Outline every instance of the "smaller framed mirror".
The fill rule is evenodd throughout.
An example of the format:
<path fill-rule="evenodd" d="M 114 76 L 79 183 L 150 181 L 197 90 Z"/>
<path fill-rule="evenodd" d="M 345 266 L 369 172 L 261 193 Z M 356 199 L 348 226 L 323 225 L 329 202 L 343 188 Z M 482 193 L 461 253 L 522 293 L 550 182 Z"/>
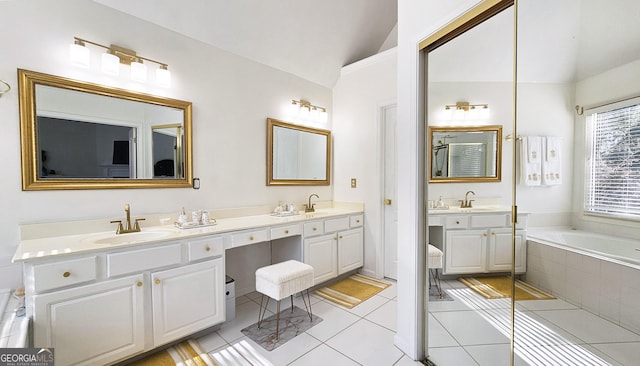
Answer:
<path fill-rule="evenodd" d="M 499 182 L 501 178 L 501 151 L 502 126 L 492 126 L 466 127 L 429 127 L 429 183 L 478 182 Z"/>
<path fill-rule="evenodd" d="M 273 119 L 267 118 L 267 185 L 330 185 L 331 139 L 331 131 L 296 125 Z"/>

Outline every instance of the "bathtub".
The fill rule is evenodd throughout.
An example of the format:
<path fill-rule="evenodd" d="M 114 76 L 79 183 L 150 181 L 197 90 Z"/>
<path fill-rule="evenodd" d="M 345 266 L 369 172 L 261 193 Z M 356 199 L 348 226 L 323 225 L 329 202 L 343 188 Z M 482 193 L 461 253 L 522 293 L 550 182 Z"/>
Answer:
<path fill-rule="evenodd" d="M 524 277 L 526 282 L 590 312 L 640 334 L 640 241 L 569 229 L 528 228 L 527 233 L 527 271 Z"/>
<path fill-rule="evenodd" d="M 617 237 L 566 228 L 560 229 L 532 229 L 527 232 L 527 240 L 536 242 L 582 254 L 586 254 L 598 258 L 640 269 L 640 241 L 636 240 Z"/>

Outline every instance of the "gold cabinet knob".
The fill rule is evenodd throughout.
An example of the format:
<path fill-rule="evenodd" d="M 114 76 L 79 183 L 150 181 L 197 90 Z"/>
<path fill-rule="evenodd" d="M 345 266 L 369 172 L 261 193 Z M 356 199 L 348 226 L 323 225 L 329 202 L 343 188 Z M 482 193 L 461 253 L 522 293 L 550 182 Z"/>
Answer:
<path fill-rule="evenodd" d="M 208 252 L 211 250 L 210 246 L 207 245 L 205 248 L 205 251 Z"/>
<path fill-rule="evenodd" d="M 312 230 L 314 231 L 317 231 L 317 228 L 315 227 L 314 226 Z"/>
<path fill-rule="evenodd" d="M 456 224 L 460 224 L 460 221 L 458 220 L 457 219 Z"/>
<path fill-rule="evenodd" d="M 344 237 L 340 235 L 339 238 L 342 239 Z"/>
<path fill-rule="evenodd" d="M 71 273 L 68 271 L 67 271 L 63 273 L 63 277 L 67 278 L 70 277 Z"/>
<path fill-rule="evenodd" d="M 156 284 L 160 284 L 161 282 L 161 280 L 159 279 L 155 279 L 154 283 Z"/>
<path fill-rule="evenodd" d="M 250 235 L 249 240 L 253 241 L 251 240 L 254 240 L 254 238 L 255 237 L 251 236 Z"/>
<path fill-rule="evenodd" d="M 390 199 L 384 199 L 384 204 L 386 205 L 390 205 L 392 204 L 392 200 Z"/>
<path fill-rule="evenodd" d="M 360 222 L 359 218 L 357 221 L 356 219 L 356 223 L 360 223 Z"/>
<path fill-rule="evenodd" d="M 287 234 L 289 233 L 289 230 L 285 230 L 284 233 Z"/>
<path fill-rule="evenodd" d="M 136 287 L 142 287 L 143 286 L 143 282 L 142 281 L 138 281 L 136 285 L 138 286 Z"/>
<path fill-rule="evenodd" d="M 487 234 L 485 233 L 482 235 L 485 237 L 487 237 Z"/>

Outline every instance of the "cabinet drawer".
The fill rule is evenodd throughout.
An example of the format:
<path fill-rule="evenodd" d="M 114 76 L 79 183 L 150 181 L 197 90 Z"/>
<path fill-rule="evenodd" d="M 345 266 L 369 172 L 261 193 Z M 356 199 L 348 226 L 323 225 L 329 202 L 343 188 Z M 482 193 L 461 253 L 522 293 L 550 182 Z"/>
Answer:
<path fill-rule="evenodd" d="M 468 224 L 469 218 L 468 216 L 447 216 L 445 219 L 445 225 L 447 229 L 463 228 L 467 228 Z"/>
<path fill-rule="evenodd" d="M 324 229 L 326 233 L 349 229 L 349 223 L 350 225 L 349 217 L 340 217 L 342 218 L 329 219 L 325 220 L 324 225 Z"/>
<path fill-rule="evenodd" d="M 85 282 L 95 280 L 97 276 L 96 269 L 96 256 L 82 258 L 52 263 L 36 265 L 33 266 L 34 276 L 34 286 L 35 292 L 39 292 L 61 287 Z"/>
<path fill-rule="evenodd" d="M 350 228 L 359 227 L 363 225 L 363 215 L 356 215 L 350 217 Z"/>
<path fill-rule="evenodd" d="M 500 215 L 471 215 L 471 227 L 474 228 L 501 227 L 504 227 L 508 225 L 507 222 L 507 215 L 502 214 Z"/>
<path fill-rule="evenodd" d="M 231 238 L 232 247 L 236 247 L 246 245 L 267 241 L 269 240 L 267 228 L 262 230 L 259 230 L 243 232 L 232 235 Z"/>
<path fill-rule="evenodd" d="M 303 233 L 304 231 L 304 236 L 307 237 L 323 234 L 324 233 L 324 229 L 323 222 L 319 221 L 317 221 L 313 222 L 305 223 L 304 226 Z"/>
<path fill-rule="evenodd" d="M 286 237 L 298 235 L 300 235 L 301 229 L 300 225 L 298 224 L 294 224 L 296 225 L 290 225 L 271 228 L 271 240 Z"/>
<path fill-rule="evenodd" d="M 108 276 L 111 277 L 129 273 L 144 271 L 150 269 L 181 263 L 181 245 L 177 243 L 172 245 L 121 252 L 108 254 L 107 257 L 107 266 Z"/>
<path fill-rule="evenodd" d="M 213 257 L 222 255 L 224 250 L 223 237 L 211 237 L 201 239 L 193 240 L 188 243 L 188 260 L 193 261 L 205 258 Z"/>

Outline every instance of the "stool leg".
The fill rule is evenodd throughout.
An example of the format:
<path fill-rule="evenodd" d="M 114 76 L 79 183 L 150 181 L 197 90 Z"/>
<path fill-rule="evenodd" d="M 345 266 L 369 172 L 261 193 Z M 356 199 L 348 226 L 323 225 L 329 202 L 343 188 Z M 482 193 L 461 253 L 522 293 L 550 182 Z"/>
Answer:
<path fill-rule="evenodd" d="M 267 301 L 263 311 L 262 306 L 265 295 L 263 294 L 261 297 L 260 310 L 259 308 L 258 321 L 257 328 L 259 329 L 264 319 L 265 314 L 268 307 L 268 302 L 269 304 L 270 297 L 267 296 Z"/>
<path fill-rule="evenodd" d="M 279 339 L 279 329 L 280 311 L 280 300 L 278 300 L 277 303 L 277 307 L 276 326 L 276 341 L 280 340 Z"/>
<path fill-rule="evenodd" d="M 307 302 L 304 297 L 304 292 L 301 292 L 301 296 L 303 300 L 305 307 L 306 310 L 309 316 L 311 321 L 313 320 L 312 317 L 311 305 L 309 292 L 307 288 L 306 292 L 307 294 L 308 303 L 309 302 L 307 307 Z"/>
<path fill-rule="evenodd" d="M 291 303 L 291 313 L 295 312 L 294 311 L 293 299 L 293 295 L 290 295 Z"/>

